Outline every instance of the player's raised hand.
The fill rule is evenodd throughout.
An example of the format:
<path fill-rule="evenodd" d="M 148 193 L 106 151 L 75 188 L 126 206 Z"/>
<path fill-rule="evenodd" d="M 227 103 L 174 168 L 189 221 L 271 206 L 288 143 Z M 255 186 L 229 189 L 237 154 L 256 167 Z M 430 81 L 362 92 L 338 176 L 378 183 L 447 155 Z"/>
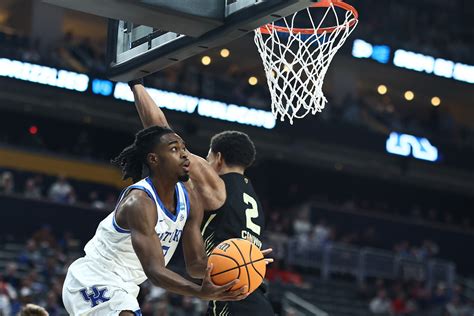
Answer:
<path fill-rule="evenodd" d="M 261 253 L 265 256 L 274 250 L 271 248 L 267 248 L 269 249 L 261 250 Z M 266 264 L 268 265 L 270 263 L 274 262 L 274 259 L 272 258 L 266 258 L 264 259 Z"/>
<path fill-rule="evenodd" d="M 248 287 L 246 286 L 236 290 L 231 291 L 230 289 L 237 284 L 240 280 L 236 279 L 226 284 L 222 285 L 217 285 L 212 282 L 211 276 L 211 272 L 213 267 L 212 263 L 207 266 L 205 278 L 203 280 L 201 287 L 201 297 L 208 300 L 227 301 L 236 301 L 244 299 L 248 296 Z"/>

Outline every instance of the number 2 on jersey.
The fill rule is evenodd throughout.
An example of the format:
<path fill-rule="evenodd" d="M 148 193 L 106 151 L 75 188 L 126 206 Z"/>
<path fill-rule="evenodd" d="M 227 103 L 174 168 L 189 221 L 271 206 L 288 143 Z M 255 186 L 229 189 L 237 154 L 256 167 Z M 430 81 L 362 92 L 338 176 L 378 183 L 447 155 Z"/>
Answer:
<path fill-rule="evenodd" d="M 245 213 L 246 215 L 246 224 L 247 228 L 251 230 L 257 234 L 260 235 L 260 231 L 261 229 L 259 225 L 255 224 L 252 220 L 254 218 L 258 218 L 259 214 L 258 211 L 258 207 L 257 203 L 254 198 L 249 195 L 245 193 L 243 193 L 243 199 L 246 204 L 250 206 L 250 208 L 246 209 Z"/>

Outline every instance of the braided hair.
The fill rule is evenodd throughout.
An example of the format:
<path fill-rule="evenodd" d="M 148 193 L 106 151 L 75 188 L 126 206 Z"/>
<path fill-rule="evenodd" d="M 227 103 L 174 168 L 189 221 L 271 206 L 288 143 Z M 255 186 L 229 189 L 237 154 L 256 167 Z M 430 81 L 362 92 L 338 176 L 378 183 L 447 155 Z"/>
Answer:
<path fill-rule="evenodd" d="M 154 146 L 160 142 L 160 137 L 165 134 L 174 133 L 170 128 L 158 126 L 152 126 L 139 131 L 135 136 L 134 142 L 123 150 L 117 157 L 111 160 L 112 163 L 122 169 L 123 180 L 131 177 L 134 182 L 138 182 L 142 177 L 144 167 L 148 168 L 146 160 L 147 154 L 151 152 Z"/>

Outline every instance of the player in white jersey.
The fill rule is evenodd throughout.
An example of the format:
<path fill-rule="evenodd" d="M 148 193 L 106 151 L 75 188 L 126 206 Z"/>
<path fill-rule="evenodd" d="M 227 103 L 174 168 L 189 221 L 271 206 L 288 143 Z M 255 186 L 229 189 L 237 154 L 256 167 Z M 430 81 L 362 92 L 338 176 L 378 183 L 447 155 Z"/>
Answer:
<path fill-rule="evenodd" d="M 234 131 L 226 131 L 212 137 L 208 155 L 206 160 L 190 153 L 189 158 L 192 162 L 193 167 L 190 171 L 191 181 L 196 185 L 196 194 L 206 211 L 205 222 L 202 227 L 202 233 L 206 241 L 205 247 L 208 254 L 212 251 L 217 244 L 229 238 L 246 238 L 260 248 L 262 244 L 260 240 L 264 225 L 264 215 L 258 198 L 249 179 L 244 176 L 245 170 L 252 164 L 255 157 L 255 148 L 253 143 L 246 134 Z M 208 315 L 253 315 L 266 316 L 275 314 L 269 299 L 265 296 L 266 286 L 261 286 L 244 300 L 236 302 L 211 301 L 208 310 Z M 137 79 L 128 83 L 133 93 L 136 107 L 142 123 L 145 127 L 157 125 L 166 127 L 170 126 L 164 113 L 155 103 L 143 85 L 143 79 Z M 269 248 L 261 251 L 265 256 L 273 250 Z M 266 258 L 266 263 L 272 262 L 273 258 Z"/>
<path fill-rule="evenodd" d="M 155 285 L 178 294 L 196 296 L 203 299 L 238 300 L 245 298 L 246 289 L 227 291 L 239 281 L 235 280 L 223 286 L 214 285 L 209 277 L 212 266 L 206 268 L 207 261 L 200 232 L 200 226 L 203 216 L 203 209 L 193 190 L 184 184 L 189 178 L 190 162 L 188 158 L 188 152 L 182 139 L 169 128 L 155 126 L 143 130 L 137 133 L 134 143 L 128 147 L 113 161 L 122 168 L 124 179 L 131 177 L 136 183 L 126 188 L 122 193 L 114 211 L 99 224 L 95 235 L 85 246 L 85 256 L 77 260 L 69 267 L 63 288 L 63 302 L 70 315 L 142 315 L 136 298 L 139 291 L 138 285 L 148 279 Z M 166 268 L 182 235 L 187 274 L 195 278 L 204 278 L 201 285 L 197 285 Z M 140 181 L 143 170 L 150 175 Z"/>

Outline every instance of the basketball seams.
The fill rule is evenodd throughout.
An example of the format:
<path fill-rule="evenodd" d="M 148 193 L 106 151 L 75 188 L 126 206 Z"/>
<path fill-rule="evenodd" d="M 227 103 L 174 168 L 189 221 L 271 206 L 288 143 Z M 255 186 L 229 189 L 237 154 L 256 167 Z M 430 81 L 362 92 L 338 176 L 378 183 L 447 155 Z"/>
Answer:
<path fill-rule="evenodd" d="M 240 266 L 238 262 L 233 257 L 223 254 L 216 253 L 212 253 L 210 257 L 213 256 L 219 256 L 227 258 L 233 260 L 236 265 L 237 266 L 230 269 L 223 271 L 220 272 L 215 274 L 211 274 L 211 277 L 214 276 L 230 271 L 234 269 L 239 268 L 237 279 L 238 278 L 240 277 Z M 244 261 L 245 263 L 245 260 Z"/>
<path fill-rule="evenodd" d="M 251 262 L 252 260 L 252 252 L 253 246 L 254 245 L 250 244 L 249 251 L 249 258 Z"/>
<path fill-rule="evenodd" d="M 217 273 L 210 275 L 212 276 L 216 276 L 222 274 L 226 272 L 228 272 L 234 269 L 240 268 L 254 263 L 259 262 L 265 259 L 266 258 L 263 258 L 256 260 L 246 263 L 242 265 L 239 265 L 235 267 L 233 267 L 229 269 L 221 271 Z M 226 257 L 229 257 L 224 255 L 218 254 L 213 254 L 210 256 L 214 255 L 218 255 Z M 239 271 L 239 275 L 240 277 L 240 273 Z"/>
<path fill-rule="evenodd" d="M 251 244 L 249 253 L 249 257 L 251 261 L 250 263 L 252 267 L 255 271 L 262 279 L 263 280 L 264 278 L 260 272 L 256 269 L 253 263 L 254 263 L 254 261 L 252 259 L 252 252 L 254 245 Z M 255 262 L 257 262 L 262 260 L 265 258 L 262 258 L 256 261 Z"/>
<path fill-rule="evenodd" d="M 236 243 L 232 240 L 229 241 L 236 247 L 236 248 L 241 256 L 243 261 L 245 265 L 245 268 L 247 272 L 248 282 L 248 289 L 249 291 L 251 287 L 251 283 L 250 274 L 247 265 L 247 263 L 244 256 L 243 256 L 242 252 Z M 249 259 L 251 259 L 250 257 Z"/>
<path fill-rule="evenodd" d="M 247 263 L 247 265 L 253 263 L 259 262 L 265 259 L 266 258 L 259 258 L 261 259 L 251 261 Z"/>
<path fill-rule="evenodd" d="M 251 265 L 252 267 L 255 271 L 261 278 L 263 282 L 264 277 L 255 267 L 253 264 L 255 262 L 251 262 Z M 262 260 L 264 259 L 259 259 L 261 260 L 254 261 L 257 262 Z"/>

